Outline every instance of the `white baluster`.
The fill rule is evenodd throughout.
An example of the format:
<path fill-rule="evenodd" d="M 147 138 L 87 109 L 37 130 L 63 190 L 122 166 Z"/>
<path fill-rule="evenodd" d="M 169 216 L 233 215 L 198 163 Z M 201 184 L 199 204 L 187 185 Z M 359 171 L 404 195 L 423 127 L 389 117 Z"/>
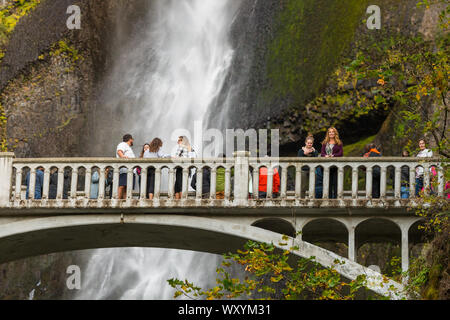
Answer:
<path fill-rule="evenodd" d="M 154 199 L 158 200 L 160 199 L 161 181 L 162 174 L 162 170 L 159 166 L 155 171 L 155 188 Z"/>
<path fill-rule="evenodd" d="M 253 174 L 253 195 L 254 199 L 259 199 L 259 176 L 260 170 L 258 164 L 255 164 Z M 237 178 L 235 175 L 235 179 Z"/>
<path fill-rule="evenodd" d="M 271 164 L 268 164 L 267 169 L 267 199 L 272 199 L 273 197 L 273 188 L 274 172 L 274 168 L 272 168 Z"/>
<path fill-rule="evenodd" d="M 409 185 L 410 193 L 410 199 L 412 199 L 416 198 L 415 192 L 416 176 L 416 164 L 409 164 L 410 172 L 410 187 Z"/>
<path fill-rule="evenodd" d="M 225 200 L 229 201 L 231 198 L 231 168 L 229 167 L 228 166 L 225 170 Z"/>
<path fill-rule="evenodd" d="M 437 166 L 438 178 L 438 196 L 440 197 L 444 197 L 445 195 L 445 180 L 443 167 L 440 165 Z"/>
<path fill-rule="evenodd" d="M 281 167 L 281 192 L 280 196 L 282 200 L 286 200 L 287 198 L 287 186 L 288 170 L 288 166 L 286 165 Z"/>
<path fill-rule="evenodd" d="M 42 197 L 43 200 L 48 200 L 49 195 L 50 169 L 49 167 L 45 167 L 44 176 L 43 186 Z"/>
<path fill-rule="evenodd" d="M 358 167 L 352 167 L 352 199 L 357 199 L 358 197 Z"/>
<path fill-rule="evenodd" d="M 382 166 L 381 170 L 380 187 L 380 193 L 381 199 L 386 199 L 387 180 L 387 168 L 386 166 Z"/>
<path fill-rule="evenodd" d="M 297 164 L 295 168 L 296 172 L 295 173 L 295 197 L 296 199 L 300 199 L 302 195 L 301 194 L 302 183 L 307 183 L 302 181 L 302 166 L 301 164 Z"/>
<path fill-rule="evenodd" d="M 58 176 L 57 195 L 57 200 L 59 201 L 63 199 L 64 181 L 64 167 L 60 166 L 58 168 Z"/>
<path fill-rule="evenodd" d="M 373 167 L 369 167 L 366 171 L 366 195 L 367 199 L 372 199 L 373 183 Z"/>
<path fill-rule="evenodd" d="M 72 169 L 71 189 L 70 198 L 75 200 L 77 196 L 77 192 L 78 174 L 78 169 L 74 167 Z"/>
<path fill-rule="evenodd" d="M 323 199 L 329 199 L 330 195 L 329 195 L 330 177 L 330 168 L 327 164 L 324 168 L 323 173 Z"/>
<path fill-rule="evenodd" d="M 127 167 L 127 182 L 126 195 L 126 199 L 128 200 L 132 200 L 133 196 L 133 175 L 134 177 L 133 168 L 131 167 Z"/>
<path fill-rule="evenodd" d="M 182 199 L 188 199 L 189 183 L 189 169 L 188 167 L 184 167 L 183 170 L 183 175 L 182 192 Z"/>
<path fill-rule="evenodd" d="M 113 176 L 112 195 L 112 199 L 118 199 L 119 180 L 120 178 L 120 167 L 117 165 L 115 165 L 114 168 Z"/>
<path fill-rule="evenodd" d="M 197 171 L 196 192 L 196 199 L 201 200 L 203 195 L 203 168 L 201 168 L 201 169 Z"/>
<path fill-rule="evenodd" d="M 338 167 L 338 199 L 343 200 L 344 198 L 344 166 L 341 164 L 339 164 Z"/>
<path fill-rule="evenodd" d="M 315 197 L 315 183 L 316 179 L 315 172 L 316 168 L 315 165 L 311 165 L 310 168 L 310 178 L 309 193 L 309 197 L 312 201 Z M 324 181 L 325 183 L 325 180 Z"/>
<path fill-rule="evenodd" d="M 430 167 L 429 163 L 425 163 L 423 167 L 424 167 L 424 185 L 425 195 L 429 195 L 430 193 L 431 188 L 430 183 Z"/>
<path fill-rule="evenodd" d="M 210 191 L 210 198 L 212 199 L 216 199 L 216 194 L 217 170 L 218 169 L 214 168 L 211 170 L 211 174 Z"/>
<path fill-rule="evenodd" d="M 86 170 L 85 179 L 85 185 L 84 189 L 85 197 L 86 199 L 90 199 L 91 187 L 92 174 L 92 170 L 91 166 L 87 166 L 85 172 Z"/>
<path fill-rule="evenodd" d="M 175 195 L 174 188 L 176 187 L 174 186 L 175 180 L 175 176 L 176 168 L 170 168 L 169 171 L 168 197 L 169 199 L 173 200 Z"/>
<path fill-rule="evenodd" d="M 141 176 L 140 191 L 140 199 L 142 200 L 146 200 L 148 191 L 147 190 L 147 186 L 148 170 L 149 170 L 147 166 L 143 167 L 145 168 L 142 168 L 140 178 Z"/>
<path fill-rule="evenodd" d="M 105 200 L 105 183 L 106 179 L 105 174 L 105 170 L 106 168 L 102 166 L 99 170 L 99 177 L 98 196 L 98 200 L 101 201 Z"/>
<path fill-rule="evenodd" d="M 401 166 L 396 166 L 395 169 L 395 179 L 394 183 L 395 189 L 395 199 L 401 199 Z"/>
<path fill-rule="evenodd" d="M 16 178 L 15 193 L 15 197 L 16 201 L 21 201 L 22 195 L 21 197 L 22 181 L 22 167 L 17 167 L 16 170 Z"/>
<path fill-rule="evenodd" d="M 29 188 L 28 187 L 29 192 L 28 193 L 29 199 L 33 200 L 35 199 L 35 195 L 36 177 L 36 168 L 32 167 L 30 171 Z"/>

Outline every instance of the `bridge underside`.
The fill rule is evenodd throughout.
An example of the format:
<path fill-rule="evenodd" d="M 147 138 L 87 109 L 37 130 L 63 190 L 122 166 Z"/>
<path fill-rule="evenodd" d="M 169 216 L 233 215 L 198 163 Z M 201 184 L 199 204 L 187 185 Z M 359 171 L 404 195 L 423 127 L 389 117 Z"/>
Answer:
<path fill-rule="evenodd" d="M 13 223 L 3 226 L 3 230 L 8 229 L 8 231 L 0 233 L 0 264 L 32 256 L 60 252 L 90 249 L 127 247 L 142 247 L 175 249 L 196 251 L 217 254 L 222 254 L 242 248 L 247 239 L 240 236 L 188 226 L 181 225 L 181 220 L 190 218 L 186 217 L 179 217 L 180 226 L 175 223 L 164 224 L 164 221 L 170 222 L 167 216 L 152 216 L 150 220 L 142 216 L 138 219 L 128 215 L 121 221 L 121 215 L 106 215 L 94 217 L 80 215 L 55 218 L 42 218 Z M 54 226 L 48 225 L 54 222 Z"/>
<path fill-rule="evenodd" d="M 401 291 L 401 285 L 392 281 L 386 286 L 381 286 L 382 280 L 381 275 L 358 264 L 319 247 L 292 238 L 287 247 L 281 245 L 281 235 L 273 232 L 242 224 L 236 224 L 219 220 L 189 216 L 165 215 L 122 215 L 100 214 L 98 215 L 85 215 L 49 217 L 36 218 L 2 224 L 0 230 L 0 264 L 28 257 L 58 252 L 91 249 L 127 247 L 139 247 L 166 248 L 197 251 L 218 254 L 222 254 L 241 249 L 247 240 L 271 243 L 283 249 L 287 249 L 294 245 L 301 249 L 292 252 L 297 256 L 309 258 L 314 256 L 319 263 L 326 267 L 333 267 L 347 279 L 354 279 L 361 274 L 366 274 L 370 279 L 368 287 L 375 292 L 384 295 L 392 296 L 388 289 L 391 285 Z M 344 265 L 335 265 L 335 260 L 345 261 Z"/>

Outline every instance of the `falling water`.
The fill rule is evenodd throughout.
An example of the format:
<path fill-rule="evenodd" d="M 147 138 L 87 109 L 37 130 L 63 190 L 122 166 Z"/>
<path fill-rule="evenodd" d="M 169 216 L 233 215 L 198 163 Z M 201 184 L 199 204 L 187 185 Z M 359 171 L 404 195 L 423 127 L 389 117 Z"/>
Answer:
<path fill-rule="evenodd" d="M 165 142 L 163 150 L 170 154 L 175 143 L 174 130 L 185 129 L 193 133 L 194 122 L 203 121 L 209 106 L 221 90 L 233 56 L 233 50 L 229 41 L 229 31 L 240 2 L 235 0 L 154 0 L 142 27 L 135 32 L 133 38 L 123 42 L 112 71 L 106 82 L 102 98 L 105 110 L 115 118 L 109 125 L 98 121 L 101 132 L 97 146 L 106 146 L 111 149 L 99 151 L 114 154 L 115 146 L 111 145 L 111 136 L 118 139 L 125 133 L 132 133 L 138 146 L 158 136 Z M 77 298 L 84 299 L 172 299 L 173 293 L 166 281 L 171 278 L 190 279 L 201 285 L 213 285 L 215 270 L 221 258 L 214 255 L 174 250 L 133 248 L 97 250 L 93 253 L 84 273 L 83 288 Z"/>

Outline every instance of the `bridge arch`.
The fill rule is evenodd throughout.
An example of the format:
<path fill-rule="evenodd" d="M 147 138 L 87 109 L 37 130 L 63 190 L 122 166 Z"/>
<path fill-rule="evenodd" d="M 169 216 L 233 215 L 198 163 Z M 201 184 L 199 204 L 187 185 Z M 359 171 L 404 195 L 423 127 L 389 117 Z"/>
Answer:
<path fill-rule="evenodd" d="M 258 220 L 252 224 L 252 226 L 284 235 L 291 236 L 289 237 L 295 238 L 296 236 L 296 230 L 292 224 L 292 223 L 287 221 L 287 220 L 280 218 L 266 218 Z"/>
<path fill-rule="evenodd" d="M 346 244 L 348 241 L 348 226 L 343 222 L 333 218 L 316 218 L 310 220 L 303 226 L 302 231 L 302 240 L 310 243 L 323 242 L 328 242 L 332 241 Z"/>
<path fill-rule="evenodd" d="M 386 218 L 369 218 L 362 221 L 356 226 L 355 230 L 355 234 L 357 247 L 360 247 L 365 244 L 369 242 L 389 242 L 397 244 L 401 244 L 401 240 L 402 234 L 401 227 L 394 221 L 390 219 Z"/>
<path fill-rule="evenodd" d="M 412 224 L 411 225 L 408 230 L 408 238 L 410 243 L 414 245 L 415 244 L 424 243 L 426 240 L 426 236 L 425 232 L 421 229 L 419 228 L 424 225 L 425 220 L 424 219 L 420 219 Z"/>
<path fill-rule="evenodd" d="M 316 257 L 316 261 L 326 267 L 333 267 L 346 278 L 352 280 L 362 274 L 368 275 L 368 288 L 375 292 L 396 299 L 404 295 L 395 295 L 388 289 L 392 286 L 401 292 L 404 288 L 399 284 L 391 280 L 383 286 L 383 279 L 380 274 L 328 251 L 303 241 L 292 239 L 286 247 L 280 244 L 281 238 L 279 234 L 255 227 L 204 218 L 194 217 L 166 215 L 130 215 L 125 217 L 116 215 L 75 215 L 25 220 L 6 224 L 0 231 L 0 263 L 3 263 L 33 256 L 58 252 L 90 249 L 128 247 L 147 247 L 168 248 L 198 251 L 217 254 L 222 254 L 242 248 L 247 240 L 269 243 L 286 250 L 292 246 L 298 246 L 299 250 L 292 250 L 293 254 L 305 258 Z M 345 263 L 335 265 L 336 259 Z"/>

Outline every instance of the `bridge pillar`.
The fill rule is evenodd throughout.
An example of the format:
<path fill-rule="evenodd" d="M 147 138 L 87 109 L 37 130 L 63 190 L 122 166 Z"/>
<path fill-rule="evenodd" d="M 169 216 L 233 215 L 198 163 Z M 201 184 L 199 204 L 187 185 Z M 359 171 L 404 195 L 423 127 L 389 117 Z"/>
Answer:
<path fill-rule="evenodd" d="M 404 272 L 408 271 L 409 267 L 409 237 L 408 233 L 409 229 L 407 226 L 402 226 L 401 229 L 402 235 L 401 242 L 401 246 L 402 266 L 402 271 Z"/>
<path fill-rule="evenodd" d="M 10 200 L 11 189 L 12 183 L 13 159 L 15 157 L 14 153 L 0 153 L 0 207 L 8 207 Z"/>
<path fill-rule="evenodd" d="M 235 159 L 235 164 L 234 195 L 235 201 L 238 206 L 245 206 L 248 204 L 249 184 L 249 162 L 250 152 L 244 151 L 239 151 L 234 153 Z"/>
<path fill-rule="evenodd" d="M 351 261 L 356 262 L 356 252 L 355 233 L 355 228 L 354 226 L 350 226 L 348 229 L 348 237 L 349 235 L 348 242 L 348 259 Z"/>

